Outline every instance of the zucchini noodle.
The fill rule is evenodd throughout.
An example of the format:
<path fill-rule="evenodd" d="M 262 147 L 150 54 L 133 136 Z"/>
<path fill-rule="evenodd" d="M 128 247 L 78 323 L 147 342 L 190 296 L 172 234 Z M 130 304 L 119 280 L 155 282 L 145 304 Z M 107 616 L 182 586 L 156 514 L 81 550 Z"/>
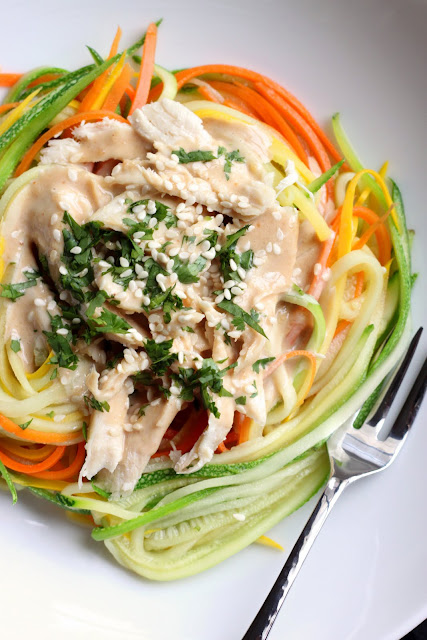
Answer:
<path fill-rule="evenodd" d="M 91 50 L 96 63 L 72 72 L 51 66 L 27 72 L 11 89 L 0 125 L 0 478 L 16 498 L 15 484 L 93 524 L 92 538 L 103 542 L 119 563 L 150 580 L 174 580 L 203 571 L 249 545 L 314 495 L 329 477 L 327 440 L 342 424 L 360 426 L 380 399 L 383 382 L 403 355 L 410 338 L 411 256 L 403 202 L 398 186 L 386 176 L 388 162 L 378 172 L 365 168 L 345 133 L 337 113 L 332 118 L 337 150 L 301 104 L 277 83 L 253 71 L 227 65 L 210 65 L 172 72 L 155 63 L 157 25 L 151 24 L 142 40 L 120 53 L 118 31 L 107 60 Z"/>

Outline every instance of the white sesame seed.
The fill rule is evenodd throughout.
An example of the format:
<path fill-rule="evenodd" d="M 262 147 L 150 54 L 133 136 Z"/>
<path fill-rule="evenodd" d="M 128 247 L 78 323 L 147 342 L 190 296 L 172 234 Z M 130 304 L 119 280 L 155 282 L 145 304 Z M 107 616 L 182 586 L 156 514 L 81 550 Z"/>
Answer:
<path fill-rule="evenodd" d="M 316 263 L 314 266 L 313 271 L 314 275 L 316 276 L 320 275 L 320 274 L 322 270 L 322 265 L 320 263 Z"/>
<path fill-rule="evenodd" d="M 82 323 L 81 322 L 80 318 L 73 318 L 72 320 L 72 324 L 76 324 L 75 325 Z"/>
<path fill-rule="evenodd" d="M 53 236 L 55 241 L 60 242 L 61 240 L 61 233 L 59 229 L 54 229 L 53 232 Z"/>
<path fill-rule="evenodd" d="M 172 248 L 169 252 L 169 254 L 172 258 L 173 257 L 177 256 L 179 252 L 179 248 L 178 247 L 174 247 L 176 248 Z"/>
<path fill-rule="evenodd" d="M 146 295 L 142 297 L 142 303 L 146 306 L 148 306 L 150 303 L 150 297 Z"/>
<path fill-rule="evenodd" d="M 166 340 L 166 336 L 162 335 L 158 335 L 155 339 L 155 341 L 158 345 Z"/>
<path fill-rule="evenodd" d="M 53 311 L 56 307 L 56 302 L 53 300 L 52 300 L 48 303 L 47 308 L 48 311 Z"/>
<path fill-rule="evenodd" d="M 174 189 L 173 188 L 173 184 L 170 180 L 166 180 L 165 179 L 164 184 L 165 189 L 170 190 Z"/>
<path fill-rule="evenodd" d="M 151 215 L 155 213 L 156 211 L 156 205 L 154 201 L 153 200 L 149 200 L 147 204 L 147 212 Z"/>
<path fill-rule="evenodd" d="M 244 514 L 238 513 L 234 513 L 233 516 L 237 521 L 242 521 L 242 522 L 246 520 L 246 516 Z"/>
<path fill-rule="evenodd" d="M 62 264 L 59 268 L 59 273 L 63 275 L 67 275 L 68 273 L 68 269 L 63 265 Z"/>
<path fill-rule="evenodd" d="M 225 288 L 231 288 L 236 284 L 235 280 L 229 279 L 224 285 Z"/>
<path fill-rule="evenodd" d="M 77 255 L 81 253 L 82 251 L 81 247 L 77 246 L 70 248 L 70 253 Z"/>
<path fill-rule="evenodd" d="M 254 303 L 256 304 L 254 305 L 257 310 L 261 311 L 265 310 L 263 309 L 265 308 L 263 303 L 261 302 L 256 302 L 258 303 Z"/>
<path fill-rule="evenodd" d="M 271 242 L 269 242 L 266 247 L 266 251 L 267 253 L 271 253 L 273 248 Z"/>
<path fill-rule="evenodd" d="M 228 331 L 230 329 L 230 325 L 229 321 L 225 318 L 224 317 L 221 321 L 221 325 L 224 329 Z"/>
<path fill-rule="evenodd" d="M 331 275 L 331 271 L 330 268 L 326 268 L 321 277 L 324 282 L 325 280 L 325 282 L 329 280 Z"/>
<path fill-rule="evenodd" d="M 240 295 L 242 294 L 242 290 L 237 286 L 233 286 L 231 289 L 231 293 L 234 295 Z"/>
<path fill-rule="evenodd" d="M 60 328 L 55 332 L 59 335 L 63 335 L 64 336 L 68 334 L 68 329 L 64 328 Z"/>
<path fill-rule="evenodd" d="M 53 417 L 54 422 L 60 422 L 64 420 L 66 416 L 63 414 L 58 414 Z"/>
<path fill-rule="evenodd" d="M 156 218 L 154 217 L 150 219 L 148 225 L 149 228 L 153 228 L 157 223 L 158 222 Z"/>
<path fill-rule="evenodd" d="M 119 262 L 122 267 L 129 267 L 129 261 L 125 258 L 121 256 L 119 259 Z"/>
<path fill-rule="evenodd" d="M 214 259 L 216 255 L 216 251 L 214 247 L 211 247 L 209 250 L 203 253 L 203 257 L 204 257 L 209 260 L 213 260 Z"/>
<path fill-rule="evenodd" d="M 66 291 L 61 291 L 59 296 L 62 301 L 67 300 L 68 296 L 68 292 Z"/>
<path fill-rule="evenodd" d="M 135 280 L 131 280 L 129 283 L 128 287 L 131 292 L 135 292 L 137 290 L 137 286 Z"/>
<path fill-rule="evenodd" d="M 224 292 L 224 297 L 228 300 L 232 299 L 231 298 L 231 294 L 229 289 L 225 289 Z"/>
<path fill-rule="evenodd" d="M 176 292 L 175 290 L 175 295 L 182 299 L 186 299 L 187 297 L 184 291 L 178 290 Z"/>
<path fill-rule="evenodd" d="M 58 215 L 54 213 L 51 217 L 50 222 L 51 225 L 53 225 L 57 222 L 58 218 Z"/>
<path fill-rule="evenodd" d="M 221 303 L 224 299 L 224 293 L 223 295 L 222 293 L 218 295 L 215 299 L 215 303 L 217 304 Z"/>
<path fill-rule="evenodd" d="M 144 278 L 148 276 L 148 272 L 144 270 L 144 268 L 139 264 L 135 264 L 135 271 L 139 278 Z"/>
<path fill-rule="evenodd" d="M 237 272 L 240 278 L 243 280 L 246 278 L 246 272 L 242 267 L 238 267 Z"/>
<path fill-rule="evenodd" d="M 273 243 L 273 251 L 275 255 L 280 255 L 281 253 L 281 248 L 279 244 L 275 243 Z"/>
<path fill-rule="evenodd" d="M 123 354 L 124 358 L 128 364 L 130 364 L 134 363 L 134 357 L 129 349 L 125 349 Z"/>
<path fill-rule="evenodd" d="M 145 211 L 141 211 L 141 212 L 137 214 L 137 220 L 141 222 L 145 220 L 146 216 L 146 212 Z"/>
<path fill-rule="evenodd" d="M 88 271 L 88 268 L 84 268 L 78 275 L 79 277 L 83 277 L 87 275 Z"/>
<path fill-rule="evenodd" d="M 184 360 L 184 353 L 183 351 L 179 351 L 178 354 L 178 360 L 180 364 L 183 364 Z"/>
<path fill-rule="evenodd" d="M 132 237 L 137 240 L 141 238 L 145 235 L 145 232 L 143 231 L 138 231 L 134 233 Z"/>
<path fill-rule="evenodd" d="M 42 307 L 46 306 L 46 300 L 45 300 L 41 298 L 35 298 L 34 303 L 34 305 L 38 307 Z"/>
<path fill-rule="evenodd" d="M 74 169 L 69 169 L 68 172 L 68 177 L 71 182 L 76 182 L 78 178 L 78 174 L 76 170 Z"/>
<path fill-rule="evenodd" d="M 190 252 L 183 251 L 185 252 L 181 252 L 180 257 L 183 260 L 188 259 L 190 254 L 188 253 Z"/>
<path fill-rule="evenodd" d="M 245 393 L 247 394 L 251 394 L 256 392 L 256 389 L 254 385 L 252 384 L 245 386 Z"/>
<path fill-rule="evenodd" d="M 275 219 L 279 221 L 280 219 L 281 221 L 282 215 L 280 211 L 273 211 L 273 214 L 272 214 Z"/>

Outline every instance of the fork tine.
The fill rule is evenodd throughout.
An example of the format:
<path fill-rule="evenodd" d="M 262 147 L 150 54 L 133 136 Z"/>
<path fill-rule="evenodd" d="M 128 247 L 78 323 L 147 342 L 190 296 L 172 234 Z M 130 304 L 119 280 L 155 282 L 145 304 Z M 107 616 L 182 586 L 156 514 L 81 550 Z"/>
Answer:
<path fill-rule="evenodd" d="M 427 357 L 423 365 L 407 398 L 391 429 L 388 437 L 385 442 L 389 442 L 393 441 L 398 444 L 402 442 L 413 423 L 419 409 L 427 387 Z"/>
<path fill-rule="evenodd" d="M 367 422 L 368 426 L 376 427 L 379 423 L 383 424 L 388 414 L 394 400 L 397 391 L 403 381 L 416 349 L 424 327 L 420 327 L 412 339 L 404 359 L 393 379 L 384 397 L 375 413 Z"/>

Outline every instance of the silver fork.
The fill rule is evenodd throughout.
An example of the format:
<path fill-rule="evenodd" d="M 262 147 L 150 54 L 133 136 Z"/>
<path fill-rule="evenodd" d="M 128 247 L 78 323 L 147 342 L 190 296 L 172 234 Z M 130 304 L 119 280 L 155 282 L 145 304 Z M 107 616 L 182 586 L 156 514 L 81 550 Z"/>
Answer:
<path fill-rule="evenodd" d="M 263 640 L 267 638 L 282 605 L 311 547 L 333 506 L 346 487 L 357 479 L 381 471 L 390 465 L 401 448 L 421 404 L 427 385 L 427 360 L 425 361 L 407 398 L 386 439 L 381 440 L 379 436 L 397 391 L 405 375 L 417 346 L 422 332 L 421 327 L 412 340 L 405 357 L 390 384 L 375 414 L 359 430 L 352 427 L 354 418 L 340 428 L 328 441 L 328 450 L 331 466 L 331 474 L 324 491 L 269 594 L 242 640 Z"/>

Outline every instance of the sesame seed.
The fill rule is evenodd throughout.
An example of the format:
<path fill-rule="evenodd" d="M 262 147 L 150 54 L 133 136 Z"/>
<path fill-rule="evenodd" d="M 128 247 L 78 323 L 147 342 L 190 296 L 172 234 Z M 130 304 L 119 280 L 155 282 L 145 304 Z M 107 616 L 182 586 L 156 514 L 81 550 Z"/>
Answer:
<path fill-rule="evenodd" d="M 246 278 L 246 272 L 242 267 L 238 267 L 237 272 L 240 278 L 243 280 Z"/>
<path fill-rule="evenodd" d="M 142 297 L 142 303 L 146 306 L 148 306 L 150 303 L 150 297 L 146 295 Z"/>
<path fill-rule="evenodd" d="M 134 293 L 135 297 L 138 298 L 142 298 L 143 294 L 142 289 L 139 288 L 138 287 Z"/>
<path fill-rule="evenodd" d="M 164 187 L 168 190 L 172 190 L 173 188 L 173 183 L 169 180 L 165 180 L 164 183 Z"/>
<path fill-rule="evenodd" d="M 242 521 L 242 522 L 246 520 L 246 516 L 244 514 L 238 513 L 234 513 L 233 516 L 237 521 Z"/>
<path fill-rule="evenodd" d="M 232 299 L 231 298 L 231 294 L 229 289 L 225 289 L 224 292 L 224 297 L 228 300 Z"/>
<path fill-rule="evenodd" d="M 279 221 L 280 219 L 281 221 L 282 215 L 280 211 L 273 211 L 273 213 L 272 214 L 275 219 Z"/>
<path fill-rule="evenodd" d="M 240 295 L 242 294 L 242 290 L 237 286 L 233 286 L 231 289 L 231 293 L 234 295 Z"/>
<path fill-rule="evenodd" d="M 81 322 L 80 318 L 73 318 L 72 320 L 72 324 L 76 324 L 75 325 L 82 323 Z"/>
<path fill-rule="evenodd" d="M 63 414 L 58 414 L 53 417 L 54 422 L 60 422 L 64 420 L 66 416 Z"/>
<path fill-rule="evenodd" d="M 40 298 L 35 298 L 34 303 L 34 305 L 38 307 L 42 307 L 46 306 L 46 302 L 44 299 Z"/>
<path fill-rule="evenodd" d="M 129 349 L 125 349 L 123 354 L 124 358 L 128 364 L 130 364 L 134 363 L 134 357 Z"/>
<path fill-rule="evenodd" d="M 72 182 L 76 182 L 78 178 L 78 174 L 76 170 L 74 169 L 69 169 L 68 172 L 68 176 L 70 181 Z"/>
<path fill-rule="evenodd" d="M 188 253 L 190 252 L 183 251 L 185 252 L 181 252 L 180 257 L 183 260 L 188 259 L 190 254 Z"/>
<path fill-rule="evenodd" d="M 131 280 L 129 283 L 128 287 L 131 292 L 135 292 L 137 290 L 137 286 L 135 280 Z"/>
<path fill-rule="evenodd" d="M 219 294 L 215 299 L 215 303 L 217 304 L 221 303 L 224 299 L 224 294 Z"/>
<path fill-rule="evenodd" d="M 82 251 L 81 247 L 77 246 L 70 248 L 70 253 L 77 255 L 81 253 Z"/>
<path fill-rule="evenodd" d="M 166 336 L 162 335 L 158 335 L 155 339 L 155 341 L 158 345 L 166 340 Z"/>
<path fill-rule="evenodd" d="M 281 253 L 281 248 L 279 244 L 275 243 L 273 243 L 273 251 L 275 255 L 280 255 Z"/>
<path fill-rule="evenodd" d="M 158 256 L 158 252 L 157 249 L 153 248 L 151 251 L 152 257 L 156 262 L 157 260 Z"/>
<path fill-rule="evenodd" d="M 62 264 L 59 268 L 59 273 L 63 275 L 67 275 L 68 273 L 68 269 L 63 265 Z"/>
<path fill-rule="evenodd" d="M 137 231 L 139 232 L 135 232 L 132 237 L 137 240 L 141 238 L 145 235 L 145 232 L 143 231 Z"/>
<path fill-rule="evenodd" d="M 53 311 L 56 307 L 56 302 L 53 300 L 52 300 L 48 303 L 47 308 L 48 311 Z"/>
<path fill-rule="evenodd" d="M 225 288 L 232 288 L 235 284 L 235 280 L 229 279 L 224 285 Z"/>
<path fill-rule="evenodd" d="M 221 321 L 221 325 L 225 330 L 229 330 L 230 329 L 230 325 L 229 321 L 225 318 L 224 317 Z"/>
<path fill-rule="evenodd" d="M 84 268 L 78 275 L 79 277 L 83 277 L 87 275 L 88 271 L 88 268 Z"/>
<path fill-rule="evenodd" d="M 129 262 L 126 258 L 122 257 L 120 257 L 119 260 L 120 265 L 123 267 L 129 267 Z"/>
<path fill-rule="evenodd" d="M 62 301 L 67 300 L 68 296 L 68 292 L 66 291 L 61 291 L 59 296 Z"/>
<path fill-rule="evenodd" d="M 152 218 L 151 218 L 148 224 L 149 229 L 150 228 L 153 228 L 157 223 L 158 222 L 156 218 L 154 217 Z"/>
<path fill-rule="evenodd" d="M 179 252 L 179 248 L 177 246 L 176 248 L 172 248 L 169 252 L 169 254 L 172 258 L 173 257 L 177 256 Z"/>
<path fill-rule="evenodd" d="M 138 213 L 136 217 L 137 217 L 138 221 L 139 221 L 143 222 L 146 217 L 146 212 L 144 211 L 140 211 L 142 212 Z"/>
<path fill-rule="evenodd" d="M 260 311 L 263 311 L 264 309 L 265 308 L 263 303 L 259 302 L 258 302 L 256 303 L 255 304 L 255 308 Z"/>
<path fill-rule="evenodd" d="M 60 242 L 61 238 L 61 233 L 59 229 L 54 229 L 53 232 L 53 236 L 55 241 Z"/>
<path fill-rule="evenodd" d="M 211 260 L 215 258 L 216 252 L 214 247 L 210 247 L 212 248 L 202 253 L 202 256 L 208 260 Z M 231 260 L 230 263 L 231 265 Z"/>
<path fill-rule="evenodd" d="M 138 264 L 135 264 L 135 271 L 139 278 L 144 278 L 148 276 L 148 272 L 144 270 L 142 266 Z"/>
<path fill-rule="evenodd" d="M 147 212 L 151 215 L 155 213 L 156 211 L 156 205 L 154 201 L 153 200 L 149 200 L 146 206 L 147 208 Z"/>
<path fill-rule="evenodd" d="M 182 299 L 186 299 L 187 297 L 184 291 L 178 290 L 179 291 L 175 291 L 175 295 Z"/>
<path fill-rule="evenodd" d="M 64 328 L 60 328 L 55 332 L 59 335 L 63 335 L 64 336 L 68 334 L 68 329 Z"/>
<path fill-rule="evenodd" d="M 313 271 L 314 275 L 316 276 L 320 275 L 320 274 L 322 270 L 322 265 L 320 263 L 316 263 L 314 266 Z"/>
<path fill-rule="evenodd" d="M 326 268 L 321 277 L 324 282 L 325 280 L 325 282 L 329 280 L 331 275 L 331 271 L 330 268 Z"/>
<path fill-rule="evenodd" d="M 53 225 L 57 222 L 58 218 L 58 215 L 57 214 L 53 214 L 51 217 L 50 222 L 51 225 Z"/>
<path fill-rule="evenodd" d="M 266 247 L 266 251 L 267 253 L 271 253 L 273 248 L 272 244 L 273 243 L 269 242 Z"/>

